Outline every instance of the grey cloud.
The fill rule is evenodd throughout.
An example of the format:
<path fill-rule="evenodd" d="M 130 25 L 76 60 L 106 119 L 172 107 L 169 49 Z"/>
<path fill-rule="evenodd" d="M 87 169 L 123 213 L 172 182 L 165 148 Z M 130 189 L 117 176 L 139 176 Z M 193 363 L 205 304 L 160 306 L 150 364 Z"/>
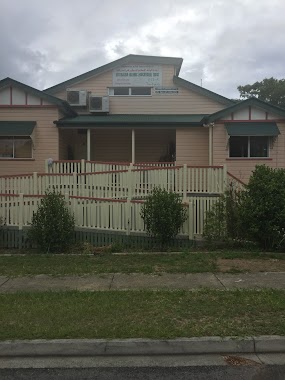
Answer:
<path fill-rule="evenodd" d="M 285 28 L 283 18 L 285 7 L 282 0 L 271 0 L 270 7 L 267 0 L 259 0 L 258 4 L 247 0 L 204 0 L 200 2 L 193 0 L 178 0 L 174 3 L 170 0 L 120 0 L 99 0 L 69 0 L 67 8 L 62 1 L 51 0 L 47 3 L 30 0 L 25 2 L 1 0 L 0 25 L 0 43 L 1 51 L 0 78 L 9 76 L 39 88 L 48 87 L 95 68 L 127 54 L 144 54 L 180 56 L 184 58 L 181 76 L 199 85 L 203 78 L 203 86 L 228 97 L 238 97 L 236 87 L 241 84 L 252 83 L 265 77 L 285 77 L 284 68 L 284 42 Z M 161 29 L 155 27 L 156 20 L 162 24 Z"/>

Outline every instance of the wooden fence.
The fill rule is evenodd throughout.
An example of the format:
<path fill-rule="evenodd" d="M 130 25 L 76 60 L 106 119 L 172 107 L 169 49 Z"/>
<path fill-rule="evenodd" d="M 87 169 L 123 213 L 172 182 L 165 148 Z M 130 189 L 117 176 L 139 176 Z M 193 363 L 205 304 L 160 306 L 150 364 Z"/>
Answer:
<path fill-rule="evenodd" d="M 65 193 L 66 202 L 71 212 L 74 214 L 76 226 L 87 230 L 108 231 L 127 235 L 134 234 L 145 234 L 145 228 L 140 213 L 144 201 L 134 200 L 129 199 L 125 200 L 103 199 L 99 198 L 76 196 L 70 196 Z M 16 227 L 21 230 L 31 224 L 33 214 L 37 209 L 43 195 L 26 195 L 22 194 L 0 194 L 0 217 L 4 225 Z M 192 239 L 203 234 L 203 229 L 205 218 L 205 214 L 219 198 L 218 196 L 204 196 L 202 197 L 195 196 L 189 197 L 188 202 L 184 205 L 187 209 L 188 218 L 181 229 L 180 235 Z"/>
<path fill-rule="evenodd" d="M 101 172 L 123 170 L 127 170 L 131 165 L 135 168 L 148 167 L 171 167 L 175 166 L 175 162 L 150 162 L 138 163 L 132 164 L 128 162 L 108 162 L 81 160 L 60 160 L 54 161 L 49 159 L 45 161 L 45 172 L 48 173 L 58 174 L 75 173 L 88 173 Z"/>
<path fill-rule="evenodd" d="M 0 177 L 0 193 L 35 195 L 45 194 L 46 191 L 54 189 L 59 192 L 63 193 L 67 193 L 71 196 L 80 196 L 98 198 L 125 199 L 140 199 L 146 196 L 157 186 L 178 193 L 186 200 L 187 197 L 196 195 L 201 193 L 206 194 L 223 194 L 228 184 L 228 175 L 225 166 L 189 166 L 189 165 L 166 167 L 134 167 L 130 165 L 127 169 L 112 171 L 108 171 L 81 173 L 76 172 L 63 174 L 49 173 L 36 173 L 21 175 L 4 176 Z"/>

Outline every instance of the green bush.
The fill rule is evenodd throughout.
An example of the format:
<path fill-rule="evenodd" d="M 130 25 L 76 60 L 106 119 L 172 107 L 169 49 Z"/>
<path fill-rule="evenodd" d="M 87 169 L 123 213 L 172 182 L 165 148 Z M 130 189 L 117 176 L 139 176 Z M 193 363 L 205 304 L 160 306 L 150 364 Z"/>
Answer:
<path fill-rule="evenodd" d="M 256 168 L 249 180 L 246 193 L 243 202 L 241 210 L 241 216 L 247 236 L 255 241 L 264 249 L 285 250 L 285 169 L 273 169 L 261 164 Z"/>
<path fill-rule="evenodd" d="M 211 210 L 206 213 L 203 236 L 210 242 L 218 241 L 222 242 L 239 241 L 244 239 L 244 234 L 242 226 L 241 213 L 241 209 L 244 193 L 244 191 L 238 190 L 235 189 L 231 182 L 228 189 L 213 206 Z"/>
<path fill-rule="evenodd" d="M 142 208 L 141 215 L 144 221 L 147 233 L 157 239 L 161 248 L 170 243 L 173 238 L 175 238 L 183 224 L 187 220 L 186 210 L 179 195 L 175 193 L 169 192 L 163 189 L 156 187 L 153 191 L 147 198 Z"/>
<path fill-rule="evenodd" d="M 44 252 L 63 252 L 67 250 L 73 242 L 75 225 L 74 218 L 68 209 L 63 195 L 54 191 L 52 192 L 46 192 L 46 196 L 41 201 L 36 213 L 34 213 L 32 220 L 31 228 L 28 235 L 29 239 L 33 242 Z"/>

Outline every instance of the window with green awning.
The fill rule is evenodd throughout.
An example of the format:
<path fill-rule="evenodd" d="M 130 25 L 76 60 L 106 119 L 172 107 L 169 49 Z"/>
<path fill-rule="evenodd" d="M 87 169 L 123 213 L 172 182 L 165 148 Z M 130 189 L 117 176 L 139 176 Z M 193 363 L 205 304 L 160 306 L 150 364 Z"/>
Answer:
<path fill-rule="evenodd" d="M 0 136 L 31 136 L 36 125 L 36 121 L 0 121 Z"/>
<path fill-rule="evenodd" d="M 280 133 L 279 129 L 275 122 L 233 122 L 231 123 L 225 123 L 225 127 L 227 132 L 229 136 L 259 136 L 274 137 L 279 135 Z"/>
<path fill-rule="evenodd" d="M 36 123 L 35 121 L 0 121 L 0 159 L 25 159 L 33 157 L 33 151 L 32 149 L 33 145 L 31 136 L 35 127 Z"/>

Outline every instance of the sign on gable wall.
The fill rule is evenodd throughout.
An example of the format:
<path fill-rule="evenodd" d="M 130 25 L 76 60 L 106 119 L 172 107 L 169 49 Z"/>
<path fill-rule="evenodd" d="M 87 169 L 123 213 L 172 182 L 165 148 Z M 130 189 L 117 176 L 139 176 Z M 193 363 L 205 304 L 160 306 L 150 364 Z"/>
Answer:
<path fill-rule="evenodd" d="M 161 66 L 157 65 L 144 65 L 134 64 L 132 65 L 127 65 L 117 68 L 113 70 L 113 86 L 132 87 L 142 87 L 146 86 L 150 87 L 157 86 L 162 86 L 162 73 Z"/>

